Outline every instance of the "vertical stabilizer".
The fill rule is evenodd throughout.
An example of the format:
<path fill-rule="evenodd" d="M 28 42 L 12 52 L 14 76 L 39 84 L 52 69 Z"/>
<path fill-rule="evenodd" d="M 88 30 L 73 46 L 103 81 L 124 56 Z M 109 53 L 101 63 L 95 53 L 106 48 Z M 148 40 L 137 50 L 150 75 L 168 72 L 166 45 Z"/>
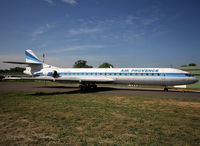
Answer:
<path fill-rule="evenodd" d="M 42 65 L 42 61 L 34 54 L 32 50 L 29 49 L 25 51 L 26 61 L 28 63 L 41 63 Z"/>

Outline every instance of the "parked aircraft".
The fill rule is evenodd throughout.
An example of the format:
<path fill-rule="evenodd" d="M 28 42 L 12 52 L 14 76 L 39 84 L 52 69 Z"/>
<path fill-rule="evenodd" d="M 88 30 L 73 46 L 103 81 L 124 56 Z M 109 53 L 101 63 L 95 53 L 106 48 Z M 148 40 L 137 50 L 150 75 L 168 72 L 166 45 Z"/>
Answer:
<path fill-rule="evenodd" d="M 113 83 L 124 84 L 147 85 L 160 85 L 164 86 L 164 91 L 168 91 L 169 86 L 190 84 L 194 83 L 198 81 L 195 77 L 188 72 L 173 68 L 61 68 L 52 66 L 42 62 L 33 52 L 32 50 L 25 50 L 26 62 L 19 62 L 7 61 L 3 63 L 25 64 L 28 65 L 24 73 L 32 76 L 32 78 L 20 78 L 23 79 L 40 80 L 44 80 L 69 82 L 79 82 L 81 90 L 85 90 L 97 88 L 96 84 L 101 83 Z"/>

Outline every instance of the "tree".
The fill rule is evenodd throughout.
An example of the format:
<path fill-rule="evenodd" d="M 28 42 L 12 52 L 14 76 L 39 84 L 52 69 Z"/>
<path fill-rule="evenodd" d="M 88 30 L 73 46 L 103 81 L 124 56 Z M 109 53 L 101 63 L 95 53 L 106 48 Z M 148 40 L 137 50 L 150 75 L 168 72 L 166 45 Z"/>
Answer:
<path fill-rule="evenodd" d="M 107 62 L 105 62 L 98 67 L 99 68 L 108 68 L 113 67 L 111 68 L 115 67 L 111 64 Z"/>
<path fill-rule="evenodd" d="M 94 68 L 91 66 L 87 65 L 87 61 L 83 60 L 79 60 L 77 61 L 76 61 L 73 67 L 76 68 Z"/>
<path fill-rule="evenodd" d="M 22 73 L 25 69 L 26 68 L 16 67 L 15 68 L 11 68 L 8 70 L 9 69 L 1 70 L 0 69 L 0 73 Z"/>
<path fill-rule="evenodd" d="M 22 72 L 26 69 L 25 68 L 17 67 L 13 68 L 12 69 L 11 67 L 10 72 Z"/>
<path fill-rule="evenodd" d="M 180 67 L 187 67 L 187 65 L 183 65 Z"/>
<path fill-rule="evenodd" d="M 191 63 L 187 66 L 196 66 L 196 64 L 195 63 Z"/>

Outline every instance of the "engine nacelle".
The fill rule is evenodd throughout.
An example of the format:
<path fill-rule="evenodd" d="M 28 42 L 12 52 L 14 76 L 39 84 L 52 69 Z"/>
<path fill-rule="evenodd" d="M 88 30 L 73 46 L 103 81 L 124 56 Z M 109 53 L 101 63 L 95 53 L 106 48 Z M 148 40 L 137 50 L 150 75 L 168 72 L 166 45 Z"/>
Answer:
<path fill-rule="evenodd" d="M 60 76 L 59 75 L 58 72 L 54 70 L 52 73 L 52 77 L 56 78 Z"/>
<path fill-rule="evenodd" d="M 32 75 L 31 71 L 31 67 L 26 67 L 26 68 L 23 72 L 23 73 L 28 75 Z"/>

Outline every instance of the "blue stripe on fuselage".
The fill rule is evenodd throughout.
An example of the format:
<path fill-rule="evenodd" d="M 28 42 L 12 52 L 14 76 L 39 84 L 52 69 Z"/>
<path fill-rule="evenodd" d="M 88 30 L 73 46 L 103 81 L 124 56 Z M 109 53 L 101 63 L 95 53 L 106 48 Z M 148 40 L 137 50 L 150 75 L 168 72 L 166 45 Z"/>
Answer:
<path fill-rule="evenodd" d="M 61 73 L 57 73 L 61 76 L 115 76 L 119 77 L 121 76 L 125 77 L 126 76 L 130 77 L 133 76 L 137 77 L 138 76 L 149 77 L 147 76 L 152 77 L 186 77 L 186 74 L 184 73 L 111 73 L 103 72 L 105 73 L 93 72 L 94 73 L 88 72 L 83 72 L 85 73 L 81 72 L 59 72 Z M 48 76 L 52 76 L 52 72 L 48 72 L 47 75 Z"/>
<path fill-rule="evenodd" d="M 26 59 L 28 59 L 39 63 L 43 63 L 38 59 L 36 58 L 32 55 L 26 51 L 25 50 Z"/>

